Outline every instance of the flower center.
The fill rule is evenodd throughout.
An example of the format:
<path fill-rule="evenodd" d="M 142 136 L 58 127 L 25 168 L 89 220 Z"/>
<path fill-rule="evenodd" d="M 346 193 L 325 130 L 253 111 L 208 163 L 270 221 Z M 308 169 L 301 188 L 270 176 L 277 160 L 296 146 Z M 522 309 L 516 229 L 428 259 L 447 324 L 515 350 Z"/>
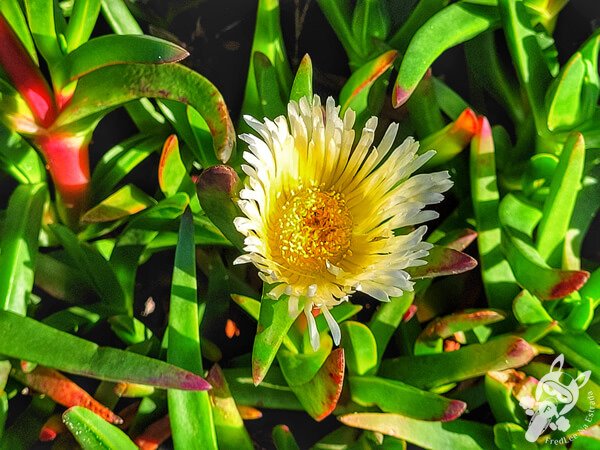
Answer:
<path fill-rule="evenodd" d="M 326 270 L 326 261 L 336 264 L 344 257 L 349 250 L 352 232 L 352 218 L 341 193 L 333 191 L 325 192 L 318 187 L 309 187 L 302 189 L 291 196 L 282 207 L 274 223 L 275 251 L 279 251 L 282 258 L 293 268 L 310 272 L 321 272 Z"/>

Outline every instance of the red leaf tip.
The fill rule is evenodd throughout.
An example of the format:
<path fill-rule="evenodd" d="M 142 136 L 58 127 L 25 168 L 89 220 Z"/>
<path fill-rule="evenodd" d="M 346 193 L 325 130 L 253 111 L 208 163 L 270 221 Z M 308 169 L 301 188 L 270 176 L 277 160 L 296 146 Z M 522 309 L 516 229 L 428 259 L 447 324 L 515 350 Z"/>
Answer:
<path fill-rule="evenodd" d="M 452 400 L 448 406 L 440 420 L 441 422 L 445 422 L 454 420 L 461 416 L 465 411 L 468 405 L 464 402 L 459 400 Z"/>

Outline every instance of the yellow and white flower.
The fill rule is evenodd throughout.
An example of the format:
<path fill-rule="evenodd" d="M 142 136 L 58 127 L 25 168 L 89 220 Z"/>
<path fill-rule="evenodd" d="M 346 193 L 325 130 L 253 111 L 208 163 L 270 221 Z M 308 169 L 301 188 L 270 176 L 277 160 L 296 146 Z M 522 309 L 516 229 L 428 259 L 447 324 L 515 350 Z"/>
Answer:
<path fill-rule="evenodd" d="M 452 186 L 448 171 L 410 176 L 436 153 L 431 150 L 419 155 L 417 143 L 410 137 L 397 147 L 393 146 L 398 128 L 397 124 L 390 125 L 377 147 L 372 147 L 378 119 L 374 116 L 368 120 L 355 147 L 354 112 L 349 109 L 341 119 L 333 98 L 328 98 L 324 109 L 318 96 L 311 101 L 305 98 L 288 104 L 288 116 L 261 122 L 247 115 L 244 119 L 259 135 L 244 134 L 239 137 L 249 145 L 243 156 L 247 164 L 241 167 L 248 176 L 240 195 L 239 205 L 245 216 L 235 219 L 235 226 L 245 237 L 245 253 L 235 263 L 253 262 L 264 282 L 274 286 L 268 295 L 276 299 L 284 295 L 288 296 L 290 314 L 298 315 L 299 299 L 303 298 L 312 347 L 318 348 L 319 338 L 312 309 L 318 306 L 324 315 L 336 344 L 340 342 L 340 330 L 330 311 L 332 307 L 346 301 L 353 292 L 361 291 L 380 301 L 386 301 L 414 288 L 405 268 L 424 264 L 431 245 L 422 241 L 427 226 L 421 226 L 405 234 L 395 234 L 394 230 L 415 225 L 436 218 L 438 213 L 423 209 L 428 205 L 442 202 L 444 192 Z"/>

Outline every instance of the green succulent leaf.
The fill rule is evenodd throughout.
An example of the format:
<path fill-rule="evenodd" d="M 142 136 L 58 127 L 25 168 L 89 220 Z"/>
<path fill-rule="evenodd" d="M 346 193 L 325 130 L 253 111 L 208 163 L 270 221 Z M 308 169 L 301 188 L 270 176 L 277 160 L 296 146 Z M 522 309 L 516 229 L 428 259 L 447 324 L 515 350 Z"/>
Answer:
<path fill-rule="evenodd" d="M 253 56 L 253 64 L 255 75 L 259 102 L 262 108 L 260 117 L 266 117 L 273 119 L 285 113 L 287 109 L 282 100 L 278 82 L 276 69 L 265 54 L 257 51 Z"/>
<path fill-rule="evenodd" d="M 147 64 L 124 64 L 104 67 L 90 73 L 79 80 L 77 88 L 68 106 L 63 109 L 54 126 L 62 127 L 83 119 L 91 120 L 99 118 L 113 109 L 129 101 L 145 97 L 151 97 L 176 100 L 193 107 L 204 117 L 211 131 L 215 153 L 221 161 L 226 161 L 230 158 L 235 142 L 235 132 L 224 100 L 214 85 L 201 75 L 183 66 L 176 64 L 151 65 Z"/>
<path fill-rule="evenodd" d="M 430 388 L 482 375 L 491 370 L 500 370 L 517 367 L 527 364 L 537 353 L 524 339 L 508 335 L 493 339 L 483 344 L 470 344 L 452 352 L 396 358 L 383 361 L 379 374 L 384 377 L 401 380 L 416 387 L 423 388 Z"/>
<path fill-rule="evenodd" d="M 301 385 L 290 385 L 290 388 L 294 393 L 307 413 L 317 421 L 321 421 L 331 414 L 335 408 L 342 391 L 344 376 L 344 349 L 338 348 L 330 352 L 328 357 L 313 378 L 307 382 Z"/>
<path fill-rule="evenodd" d="M 126 450 L 134 450 L 138 448 L 122 430 L 106 421 L 88 409 L 80 406 L 76 406 L 67 410 L 63 415 L 63 422 L 84 450 L 108 449 L 113 450 L 121 449 Z"/>
<path fill-rule="evenodd" d="M 320 341 L 320 347 L 315 351 L 310 347 L 301 353 L 294 353 L 285 349 L 280 349 L 277 355 L 277 359 L 281 370 L 288 385 L 292 388 L 303 385 L 311 381 L 325 362 L 332 350 L 333 345 L 332 340 L 328 335 L 322 334 Z"/>
<path fill-rule="evenodd" d="M 254 342 L 252 354 L 252 371 L 254 383 L 257 385 L 263 380 L 269 369 L 288 331 L 298 316 L 303 311 L 304 301 L 300 300 L 297 314 L 291 315 L 288 310 L 288 301 L 287 297 L 282 297 L 277 300 L 270 298 L 267 293 L 268 286 L 265 286 L 265 290 L 262 297 L 260 305 L 260 313 L 258 321 L 256 336 Z"/>
<path fill-rule="evenodd" d="M 164 137 L 152 135 L 148 136 L 138 134 L 120 143 L 109 150 L 104 154 L 94 169 L 91 180 L 92 188 L 92 202 L 97 203 L 110 195 L 115 186 L 129 173 L 139 164 L 151 155 L 151 154 L 160 150 L 164 141 Z"/>
<path fill-rule="evenodd" d="M 75 0 L 66 30 L 65 35 L 65 39 L 67 43 L 67 52 L 71 52 L 86 42 L 91 35 L 95 25 L 101 8 L 101 0 Z"/>
<path fill-rule="evenodd" d="M 120 285 L 113 269 L 107 260 L 95 249 L 91 245 L 79 241 L 76 235 L 66 227 L 58 224 L 53 224 L 51 229 L 57 239 L 65 249 L 68 255 L 72 266 L 79 268 L 88 284 L 93 287 L 94 291 L 111 307 L 114 308 L 115 313 L 127 311 L 127 307 L 124 292 Z"/>
<path fill-rule="evenodd" d="M 289 428 L 285 425 L 279 425 L 273 428 L 272 435 L 273 442 L 277 450 L 301 450 L 297 443 Z"/>
<path fill-rule="evenodd" d="M 482 309 L 470 309 L 435 319 L 426 326 L 418 339 L 424 340 L 443 339 L 450 337 L 458 332 L 462 332 L 471 330 L 479 326 L 491 324 L 504 320 L 506 316 L 501 310 Z"/>
<path fill-rule="evenodd" d="M 263 53 L 274 67 L 280 92 L 290 92 L 292 85 L 292 72 L 287 57 L 280 24 L 280 15 L 279 0 L 258 0 L 255 31 L 250 55 L 254 55 L 258 52 Z M 254 58 L 251 57 L 246 84 L 242 109 L 242 114 L 249 114 L 255 117 L 260 117 L 262 111 L 258 81 L 255 74 Z"/>
<path fill-rule="evenodd" d="M 501 245 L 501 231 L 498 213 L 500 199 L 496 174 L 495 153 L 493 136 L 487 119 L 483 118 L 480 122 L 480 131 L 473 139 L 471 143 L 470 164 L 471 192 L 473 207 L 477 224 L 476 228 L 478 233 L 477 243 L 480 256 L 481 270 L 486 296 L 491 307 L 507 310 L 518 292 L 510 265 L 503 255 Z"/>
<path fill-rule="evenodd" d="M 155 200 L 133 185 L 129 184 L 123 187 L 89 210 L 82 216 L 81 221 L 85 223 L 91 223 L 113 221 L 128 217 L 156 204 Z"/>
<path fill-rule="evenodd" d="M 526 450 L 537 450 L 539 447 L 534 443 L 528 441 L 525 436 L 525 430 L 517 424 L 511 423 L 498 423 L 493 427 L 494 435 L 494 441 L 497 447 L 502 450 L 515 450 L 519 449 Z"/>
<path fill-rule="evenodd" d="M 432 448 L 458 448 L 466 450 L 480 450 L 494 448 L 494 439 L 492 427 L 477 422 L 462 420 L 456 420 L 448 423 L 423 421 L 396 414 L 372 413 L 356 413 L 340 416 L 339 420 L 346 425 L 354 427 L 373 431 L 405 440 L 416 445 Z"/>
<path fill-rule="evenodd" d="M 313 70 L 312 61 L 309 55 L 307 53 L 302 59 L 296 73 L 290 93 L 289 100 L 299 102 L 302 97 L 306 97 L 308 99 L 312 99 L 313 95 Z"/>
<path fill-rule="evenodd" d="M 589 273 L 584 271 L 570 271 L 551 268 L 533 246 L 530 237 L 542 214 L 532 205 L 512 194 L 507 194 L 499 206 L 499 218 L 503 227 L 502 246 L 516 279 L 520 285 L 542 300 L 548 300 L 562 298 L 579 289 L 589 277 Z"/>
<path fill-rule="evenodd" d="M 545 337 L 542 343 L 551 347 L 560 353 L 564 354 L 565 358 L 568 362 L 582 371 L 591 370 L 591 379 L 600 384 L 600 347 L 587 333 L 581 332 L 566 332 L 562 333 L 552 333 Z"/>
<path fill-rule="evenodd" d="M 256 386 L 253 379 L 251 367 L 238 368 L 225 369 L 224 372 L 232 394 L 235 400 L 237 405 L 254 406 L 270 409 L 296 410 L 300 411 L 304 409 L 295 395 L 287 384 L 279 367 L 271 367 L 268 373 L 260 384 Z"/>
<path fill-rule="evenodd" d="M 433 16 L 446 6 L 450 0 L 426 0 L 417 3 L 407 19 L 393 35 L 388 42 L 390 46 L 396 49 L 402 54 L 406 53 L 406 50 L 410 43 L 412 38 L 419 29 Z"/>
<path fill-rule="evenodd" d="M 377 82 L 385 79 L 384 75 L 389 71 L 398 55 L 395 50 L 391 50 L 367 62 L 354 72 L 345 84 L 340 93 L 339 100 L 341 107 L 341 115 L 347 110 L 352 109 L 359 117 L 369 115 L 369 94 Z M 363 117 L 363 122 L 367 119 Z"/>
<path fill-rule="evenodd" d="M 54 329 L 37 321 L 6 311 L 0 311 L 0 353 L 8 357 L 25 360 L 69 373 L 105 380 L 130 382 L 149 385 L 161 388 L 170 388 L 186 390 L 207 390 L 209 386 L 204 379 L 192 373 L 161 361 L 133 353 L 108 347 L 100 347 L 92 342 Z M 60 354 L 47 352 L 48 348 L 61 349 Z"/>
<path fill-rule="evenodd" d="M 409 99 L 406 104 L 409 114 L 411 123 L 414 127 L 418 137 L 424 137 L 434 133 L 445 126 L 445 121 L 438 103 L 434 89 L 433 78 L 429 71 L 419 83 L 413 94 Z"/>
<path fill-rule="evenodd" d="M 170 135 L 165 142 L 159 163 L 158 172 L 158 179 L 159 185 L 163 193 L 167 197 L 171 197 L 179 192 L 183 192 L 188 195 L 190 202 L 190 209 L 194 214 L 198 214 L 201 210 L 195 187 L 182 160 L 176 135 Z"/>
<path fill-rule="evenodd" d="M 0 123 L 0 160 L 2 169 L 9 174 L 20 183 L 30 183 L 32 184 L 44 182 L 46 178 L 45 170 L 45 166 L 39 154 L 30 146 L 28 142 L 15 132 L 10 130 Z"/>
<path fill-rule="evenodd" d="M 14 312 L 22 315 L 26 315 L 27 307 L 34 283 L 34 270 L 36 263 L 39 241 L 39 236 L 44 208 L 48 194 L 46 184 L 27 184 L 18 186 L 11 196 L 2 229 L 0 244 L 2 251 L 0 257 L 0 309 Z"/>
<path fill-rule="evenodd" d="M 140 35 L 144 33 L 127 6 L 124 0 L 101 0 L 102 10 L 104 17 L 116 34 L 129 34 L 133 35 L 137 34 Z"/>
<path fill-rule="evenodd" d="M 54 0 L 26 0 L 24 3 L 27 19 L 32 36 L 38 50 L 47 63 L 51 71 L 52 71 L 56 63 L 63 57 L 63 53 L 59 44 L 55 19 Z"/>
<path fill-rule="evenodd" d="M 500 14 L 508 46 L 520 81 L 527 95 L 538 133 L 544 133 L 547 129 L 544 104 L 545 94 L 550 84 L 551 77 L 546 60 L 537 38 L 536 33 L 531 24 L 531 18 L 522 0 L 498 0 L 498 10 Z"/>
<path fill-rule="evenodd" d="M 172 282 L 169 318 L 167 359 L 169 363 L 198 374 L 203 373 L 200 345 L 199 327 L 201 319 L 198 312 L 198 305 L 196 271 L 196 263 L 193 222 L 191 212 L 187 209 L 181 217 L 179 240 L 176 251 Z M 190 448 L 197 446 L 207 449 L 217 449 L 217 441 L 210 399 L 207 392 L 187 392 L 171 388 L 167 394 L 170 420 L 174 443 L 177 448 Z"/>
<path fill-rule="evenodd" d="M 61 62 L 61 71 L 63 75 L 61 80 L 55 80 L 59 86 L 64 86 L 71 82 L 76 80 L 91 72 L 108 66 L 133 63 L 154 64 L 162 64 L 180 61 L 190 55 L 186 50 L 168 41 L 151 36 L 139 35 L 105 35 L 93 39 L 84 43 L 65 57 Z"/>
<path fill-rule="evenodd" d="M 345 351 L 345 357 L 348 370 L 350 374 L 360 375 L 371 374 L 375 371 L 378 361 L 378 354 L 377 343 L 369 327 L 359 322 L 353 321 L 346 321 L 340 325 L 342 336 L 341 346 Z"/>
<path fill-rule="evenodd" d="M 371 54 L 375 40 L 382 41 L 386 39 L 390 29 L 390 16 L 385 2 L 381 2 L 377 0 L 358 0 L 353 13 L 352 22 L 352 30 L 353 34 L 364 54 Z"/>
<path fill-rule="evenodd" d="M 413 267 L 406 269 L 410 274 L 412 279 L 431 278 L 441 276 L 452 275 L 462 273 L 471 270 L 477 266 L 477 261 L 468 255 L 459 251 L 446 247 L 435 245 L 429 252 L 429 256 L 422 258 L 427 261 L 426 265 Z"/>
<path fill-rule="evenodd" d="M 470 39 L 490 29 L 494 29 L 499 23 L 498 13 L 495 7 L 462 1 L 447 6 L 435 14 L 420 27 L 411 39 L 401 63 L 392 98 L 393 106 L 397 108 L 406 102 L 433 62 L 446 50 Z"/>
<path fill-rule="evenodd" d="M 162 201 L 152 207 L 148 208 L 130 221 L 119 237 L 110 258 L 110 263 L 113 268 L 125 297 L 124 303 L 127 312 L 131 315 L 133 308 L 133 299 L 137 269 L 140 262 L 140 258 L 148 246 L 159 234 L 165 228 L 169 226 L 182 215 L 189 202 L 187 195 L 183 193 L 178 193 Z"/>
<path fill-rule="evenodd" d="M 414 419 L 445 422 L 454 420 L 464 412 L 467 406 L 463 401 L 449 399 L 433 393 L 419 389 L 395 380 L 369 376 L 349 376 L 349 384 L 352 400 L 358 404 L 367 407 L 376 406 L 385 412 L 400 414 Z"/>
<path fill-rule="evenodd" d="M 551 322 L 552 318 L 543 306 L 541 301 L 527 291 L 523 291 L 514 299 L 513 306 L 513 311 L 516 318 L 521 324 L 528 325 L 547 322 Z"/>
<path fill-rule="evenodd" d="M 390 340 L 395 332 L 412 303 L 415 296 L 414 292 L 406 292 L 400 297 L 394 297 L 390 299 L 390 302 L 382 303 L 372 317 L 368 325 L 375 340 L 377 352 L 377 365 L 380 364 L 383 354 L 388 345 Z"/>
<path fill-rule="evenodd" d="M 538 228 L 536 240 L 536 247 L 542 257 L 546 260 L 549 265 L 556 267 L 560 266 L 563 259 L 563 250 L 567 233 L 575 205 L 578 192 L 580 188 L 584 169 L 585 155 L 585 145 L 583 137 L 580 133 L 573 133 L 568 138 L 560 155 L 559 162 L 553 174 L 549 193 L 544 204 L 542 216 Z"/>
<path fill-rule="evenodd" d="M 218 446 L 220 448 L 228 448 L 244 450 L 253 450 L 254 446 L 237 409 L 236 404 L 231 395 L 227 381 L 221 368 L 215 364 L 208 373 L 207 380 L 213 388 L 209 391 L 211 401 L 213 418 L 214 420 Z"/>

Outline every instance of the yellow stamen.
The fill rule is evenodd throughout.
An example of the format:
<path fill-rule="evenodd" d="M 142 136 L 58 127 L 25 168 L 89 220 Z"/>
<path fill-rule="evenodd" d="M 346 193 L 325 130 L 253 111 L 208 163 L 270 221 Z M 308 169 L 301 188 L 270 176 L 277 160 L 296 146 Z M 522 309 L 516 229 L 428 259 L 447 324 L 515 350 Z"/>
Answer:
<path fill-rule="evenodd" d="M 326 271 L 326 261 L 336 265 L 346 254 L 350 247 L 353 221 L 342 194 L 334 191 L 323 191 L 320 187 L 314 186 L 301 189 L 292 194 L 276 213 L 273 221 L 272 248 L 276 250 L 286 264 L 308 274 Z"/>

